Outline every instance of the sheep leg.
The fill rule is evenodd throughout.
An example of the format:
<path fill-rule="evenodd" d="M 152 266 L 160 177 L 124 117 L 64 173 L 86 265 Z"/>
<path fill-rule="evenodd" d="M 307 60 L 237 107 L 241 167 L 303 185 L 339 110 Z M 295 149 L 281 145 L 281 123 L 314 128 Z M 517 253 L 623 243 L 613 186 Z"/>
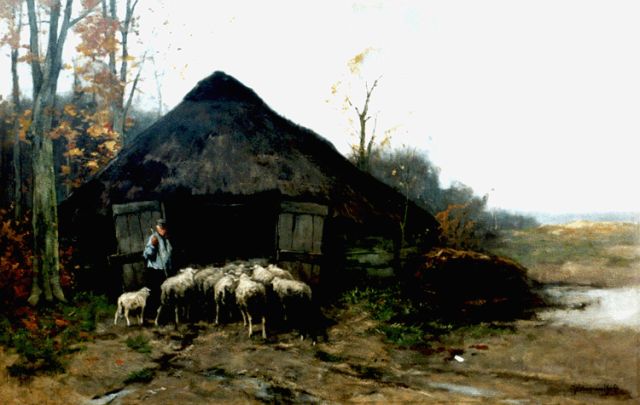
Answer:
<path fill-rule="evenodd" d="M 125 318 L 127 323 L 127 326 L 130 326 L 130 321 L 128 316 L 129 312 L 129 308 L 125 308 L 124 313 Z"/>
<path fill-rule="evenodd" d="M 249 328 L 249 335 L 247 336 L 251 337 L 252 333 L 252 318 L 250 313 L 247 313 Z"/>
<path fill-rule="evenodd" d="M 178 305 L 176 305 L 174 310 L 175 314 L 175 319 L 176 327 L 178 326 L 179 322 L 179 310 Z"/>
<path fill-rule="evenodd" d="M 144 304 L 141 308 L 140 315 L 139 320 L 140 318 L 140 325 L 143 325 L 144 322 L 143 321 L 144 312 L 145 308 L 145 306 Z"/>
<path fill-rule="evenodd" d="M 121 309 L 120 305 L 118 305 L 115 313 L 114 320 L 114 325 L 118 324 L 117 323 L 119 313 Z"/>
<path fill-rule="evenodd" d="M 247 324 L 247 322 L 244 309 L 241 308 L 240 310 L 243 320 L 243 326 L 246 326 Z"/>
<path fill-rule="evenodd" d="M 160 305 L 157 310 L 157 315 L 155 319 L 154 323 L 156 327 L 158 326 L 158 322 L 162 308 L 162 305 Z"/>
<path fill-rule="evenodd" d="M 262 316 L 262 335 L 263 339 L 266 339 L 266 320 L 265 316 Z"/>
<path fill-rule="evenodd" d="M 215 324 L 218 325 L 219 321 L 219 304 L 216 300 L 216 311 Z"/>

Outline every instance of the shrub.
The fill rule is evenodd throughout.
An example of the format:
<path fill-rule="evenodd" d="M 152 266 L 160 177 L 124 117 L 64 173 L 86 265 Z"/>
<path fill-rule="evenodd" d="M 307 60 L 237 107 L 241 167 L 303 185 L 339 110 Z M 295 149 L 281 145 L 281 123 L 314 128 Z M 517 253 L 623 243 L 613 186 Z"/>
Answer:
<path fill-rule="evenodd" d="M 141 334 L 133 337 L 127 338 L 125 342 L 128 347 L 133 350 L 137 352 L 142 354 L 146 354 L 151 352 L 151 348 L 149 345 L 149 339 Z"/>
<path fill-rule="evenodd" d="M 124 381 L 125 384 L 140 383 L 147 383 L 153 380 L 155 376 L 156 371 L 152 368 L 144 368 L 139 370 L 132 372 L 128 375 Z"/>

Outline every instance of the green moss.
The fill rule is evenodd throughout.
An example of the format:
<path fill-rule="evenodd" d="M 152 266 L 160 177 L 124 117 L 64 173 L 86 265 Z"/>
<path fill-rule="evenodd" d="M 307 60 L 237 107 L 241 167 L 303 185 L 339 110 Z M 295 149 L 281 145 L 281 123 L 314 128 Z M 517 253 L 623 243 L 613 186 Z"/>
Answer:
<path fill-rule="evenodd" d="M 421 327 L 401 324 L 401 323 L 384 324 L 379 328 L 386 336 L 387 340 L 399 346 L 410 347 L 425 343 L 425 338 L 424 340 L 425 333 Z"/>
<path fill-rule="evenodd" d="M 480 339 L 491 336 L 495 336 L 511 334 L 515 333 L 515 327 L 511 325 L 507 325 L 492 323 L 486 323 L 481 323 L 468 325 L 458 328 L 457 332 L 469 338 L 474 339 Z"/>
<path fill-rule="evenodd" d="M 142 335 L 135 335 L 137 336 L 127 338 L 125 342 L 128 347 L 133 350 L 139 353 L 146 354 L 151 353 L 151 348 L 149 344 L 149 339 Z"/>
<path fill-rule="evenodd" d="M 148 383 L 152 381 L 155 377 L 156 371 L 152 368 L 144 368 L 139 370 L 129 373 L 127 377 L 124 381 L 125 384 L 142 383 Z"/>

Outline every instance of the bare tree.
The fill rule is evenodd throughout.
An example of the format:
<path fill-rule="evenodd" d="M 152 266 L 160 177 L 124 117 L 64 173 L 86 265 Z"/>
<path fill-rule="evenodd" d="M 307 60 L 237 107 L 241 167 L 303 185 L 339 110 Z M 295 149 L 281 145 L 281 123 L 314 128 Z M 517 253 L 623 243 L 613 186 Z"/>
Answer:
<path fill-rule="evenodd" d="M 22 176 L 20 134 L 20 115 L 22 112 L 19 82 L 18 69 L 20 42 L 20 38 L 22 27 L 22 0 L 2 0 L 0 3 L 0 17 L 6 21 L 8 29 L 6 35 L 0 38 L 0 45 L 5 44 L 9 45 L 10 50 L 12 90 L 11 98 L 13 110 L 13 122 L 11 132 L 13 136 L 13 168 L 14 186 L 13 190 L 14 210 L 14 216 L 19 219 L 22 215 L 22 188 L 21 180 Z"/>
<path fill-rule="evenodd" d="M 85 8 L 78 17 L 72 19 L 73 0 L 66 0 L 63 11 L 61 0 L 49 0 L 38 5 L 48 10 L 48 30 L 45 56 L 42 59 L 38 35 L 43 29 L 42 24 L 37 15 L 37 6 L 35 0 L 26 0 L 27 5 L 30 40 L 29 44 L 33 91 L 32 119 L 28 135 L 32 143 L 33 188 L 33 211 L 32 220 L 34 244 L 33 272 L 34 276 L 31 292 L 28 300 L 31 305 L 37 305 L 43 292 L 46 300 L 52 302 L 54 298 L 61 301 L 65 301 L 59 278 L 58 223 L 52 138 L 48 135 L 51 127 L 59 74 L 62 68 L 62 54 L 69 30 L 92 11 L 96 4 L 85 3 Z"/>
<path fill-rule="evenodd" d="M 372 118 L 369 112 L 369 108 L 372 94 L 378 84 L 379 78 L 374 81 L 374 82 L 370 89 L 367 83 L 365 83 L 366 97 L 362 109 L 352 103 L 349 97 L 346 98 L 348 105 L 354 109 L 358 117 L 359 127 L 359 142 L 354 151 L 356 166 L 362 170 L 369 171 L 370 167 L 370 160 L 375 142 L 375 135 L 376 125 L 374 124 L 370 137 L 367 133 L 367 123 Z"/>
<path fill-rule="evenodd" d="M 120 36 L 120 66 L 118 72 L 116 64 L 116 49 L 113 47 L 109 53 L 109 68 L 113 77 L 117 78 L 118 82 L 117 86 L 118 90 L 117 97 L 113 100 L 111 105 L 113 129 L 120 135 L 123 144 L 127 142 L 126 134 L 126 121 L 140 77 L 142 68 L 145 58 L 143 57 L 136 75 L 133 81 L 128 95 L 125 93 L 130 67 L 129 63 L 131 58 L 129 54 L 129 35 L 133 30 L 135 18 L 135 10 L 139 0 L 126 0 L 124 18 L 120 22 L 117 11 L 117 0 L 109 0 L 108 14 L 107 9 L 106 0 L 102 0 L 103 16 L 108 16 L 113 22 L 117 22 Z"/>

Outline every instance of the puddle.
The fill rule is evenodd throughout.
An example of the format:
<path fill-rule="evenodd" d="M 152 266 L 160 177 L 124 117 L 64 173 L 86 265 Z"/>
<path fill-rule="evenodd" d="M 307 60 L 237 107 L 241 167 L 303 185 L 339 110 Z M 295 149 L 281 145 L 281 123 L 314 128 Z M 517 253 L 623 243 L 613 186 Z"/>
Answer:
<path fill-rule="evenodd" d="M 493 397 L 499 394 L 497 392 L 492 390 L 479 388 L 471 386 L 458 384 L 429 382 L 428 386 L 435 389 L 445 390 L 454 393 L 475 397 Z"/>
<path fill-rule="evenodd" d="M 97 398 L 94 398 L 86 402 L 85 401 L 85 405 L 102 405 L 111 404 L 118 399 L 122 398 L 127 395 L 135 391 L 135 389 L 123 389 L 125 390 L 120 390 L 113 392 L 107 394 Z"/>
<path fill-rule="evenodd" d="M 320 404 L 326 402 L 305 392 L 291 390 L 289 388 L 272 384 L 255 377 L 246 377 L 241 379 L 240 383 L 243 387 L 245 392 L 252 393 L 255 398 L 260 401 L 266 403 L 274 403 L 278 404 L 293 403 Z"/>
<path fill-rule="evenodd" d="M 564 286 L 553 286 L 545 289 L 543 293 L 555 303 L 569 308 L 546 310 L 538 314 L 541 319 L 549 321 L 554 324 L 571 326 L 589 329 L 613 329 L 628 328 L 640 331 L 640 286 L 608 289 L 597 289 L 586 287 Z"/>

